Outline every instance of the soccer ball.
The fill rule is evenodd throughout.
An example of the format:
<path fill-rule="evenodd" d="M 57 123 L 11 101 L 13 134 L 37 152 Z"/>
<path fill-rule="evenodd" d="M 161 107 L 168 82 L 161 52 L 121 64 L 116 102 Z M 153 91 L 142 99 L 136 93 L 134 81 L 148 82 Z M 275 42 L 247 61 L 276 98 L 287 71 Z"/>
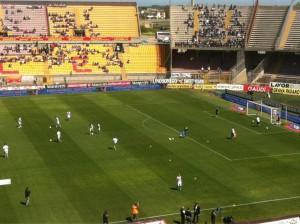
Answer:
<path fill-rule="evenodd" d="M 52 139 L 50 137 L 49 141 L 52 142 Z"/>
<path fill-rule="evenodd" d="M 52 127 L 53 126 L 49 126 L 50 130 Z"/>
<path fill-rule="evenodd" d="M 169 159 L 169 162 L 172 162 L 172 159 Z"/>

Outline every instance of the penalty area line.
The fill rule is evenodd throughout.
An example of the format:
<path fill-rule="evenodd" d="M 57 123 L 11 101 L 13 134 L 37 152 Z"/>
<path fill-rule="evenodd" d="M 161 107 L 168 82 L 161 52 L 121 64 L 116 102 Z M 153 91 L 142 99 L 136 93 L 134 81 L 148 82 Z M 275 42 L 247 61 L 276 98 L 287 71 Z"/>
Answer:
<path fill-rule="evenodd" d="M 127 104 L 126 106 L 137 112 L 154 121 L 155 121 L 165 127 L 177 133 L 179 132 L 179 131 L 172 127 L 162 122 L 151 116 L 150 115 L 143 112 Z M 228 161 L 233 161 L 228 157 L 203 144 L 196 140 L 191 137 L 187 136 L 189 137 L 186 138 L 193 142 L 199 145 L 203 148 L 219 156 Z"/>
<path fill-rule="evenodd" d="M 298 196 L 293 196 L 289 197 L 272 199 L 257 201 L 245 203 L 236 204 L 220 206 L 218 207 L 222 209 L 231 208 L 242 207 L 252 205 L 265 204 L 275 202 L 286 201 L 291 200 L 300 199 L 300 195 L 296 195 Z M 160 218 L 177 215 L 179 216 L 179 212 L 175 212 L 177 213 L 171 213 L 158 215 L 146 217 L 141 218 L 136 221 L 150 220 L 153 219 Z M 120 221 L 116 221 L 110 222 L 113 224 L 126 223 L 129 221 L 125 220 L 118 220 Z M 217 207 L 211 207 L 213 208 L 209 208 L 201 209 L 201 211 L 210 211 L 216 208 Z"/>
<path fill-rule="evenodd" d="M 239 126 L 239 127 L 249 131 L 250 132 L 254 133 L 255 134 L 260 135 L 261 133 L 262 132 L 258 132 L 247 127 L 238 123 L 225 118 L 221 116 L 218 116 L 218 119 L 220 119 L 229 123 Z M 207 111 L 203 111 L 209 115 L 214 115 L 212 114 Z"/>

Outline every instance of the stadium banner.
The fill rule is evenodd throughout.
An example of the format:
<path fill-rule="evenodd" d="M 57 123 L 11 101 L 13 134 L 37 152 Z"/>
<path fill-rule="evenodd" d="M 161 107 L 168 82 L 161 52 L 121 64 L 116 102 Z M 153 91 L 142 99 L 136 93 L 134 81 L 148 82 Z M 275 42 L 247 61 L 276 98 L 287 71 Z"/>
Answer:
<path fill-rule="evenodd" d="M 105 88 L 100 91 L 122 91 L 139 90 L 147 90 L 160 89 L 162 88 L 160 84 L 149 84 L 147 85 L 137 85 L 121 86 L 111 86 L 103 87 Z"/>
<path fill-rule="evenodd" d="M 183 82 L 186 84 L 204 84 L 204 80 L 202 79 L 183 79 Z"/>
<path fill-rule="evenodd" d="M 269 86 L 273 88 L 280 88 L 295 89 L 300 89 L 300 84 L 289 83 L 275 82 L 270 82 Z"/>
<path fill-rule="evenodd" d="M 67 84 L 66 87 L 69 88 L 78 88 L 87 87 L 87 84 L 85 83 L 76 83 L 72 84 Z"/>
<path fill-rule="evenodd" d="M 35 79 L 35 76 L 26 75 L 21 77 L 21 81 L 22 83 L 26 82 L 30 82 L 33 83 Z"/>
<path fill-rule="evenodd" d="M 33 86 L 14 86 L 0 87 L 0 91 L 9 91 L 24 90 L 33 90 L 42 89 L 45 87 L 40 85 L 35 85 Z"/>
<path fill-rule="evenodd" d="M 67 84 L 55 84 L 51 85 L 45 85 L 45 88 L 50 89 L 60 89 L 68 87 L 65 85 Z"/>
<path fill-rule="evenodd" d="M 7 77 L 6 78 L 6 82 L 9 83 L 21 83 L 22 76 L 20 75 L 11 75 Z"/>
<path fill-rule="evenodd" d="M 234 84 L 217 84 L 217 85 L 216 89 L 219 90 L 226 90 L 239 91 L 243 91 L 244 89 L 244 85 Z"/>
<path fill-rule="evenodd" d="M 159 84 L 177 84 L 178 83 L 178 79 L 154 79 L 154 83 Z"/>
<path fill-rule="evenodd" d="M 96 87 L 86 88 L 80 88 L 76 87 L 78 88 L 71 88 L 55 89 L 43 89 L 39 90 L 38 94 L 48 95 L 49 94 L 67 94 L 84 93 L 93 92 L 97 92 L 97 88 Z"/>
<path fill-rule="evenodd" d="M 213 84 L 204 84 L 200 85 L 194 85 L 194 89 L 201 90 L 216 90 L 217 89 L 217 85 Z"/>
<path fill-rule="evenodd" d="M 272 88 L 269 86 L 252 85 L 251 85 L 243 85 L 243 90 L 246 92 L 270 92 Z"/>
<path fill-rule="evenodd" d="M 192 74 L 190 73 L 172 73 L 171 76 L 172 80 L 174 78 L 175 79 L 180 78 L 178 79 L 187 78 L 192 78 Z"/>
<path fill-rule="evenodd" d="M 203 84 L 204 82 L 204 80 L 202 79 L 176 79 L 170 78 L 172 79 L 154 79 L 154 83 L 159 84 Z"/>
<path fill-rule="evenodd" d="M 117 82 L 110 82 L 106 84 L 109 86 L 127 86 L 131 85 L 131 82 L 129 81 L 121 81 Z"/>
<path fill-rule="evenodd" d="M 267 222 L 263 222 L 259 224 L 300 224 L 300 218 L 298 217 L 294 217 L 290 218 L 284 219 L 273 221 Z"/>
<path fill-rule="evenodd" d="M 11 90 L 7 91 L 0 91 L 0 97 L 4 97 L 17 96 L 28 96 L 29 94 L 27 90 Z"/>
<path fill-rule="evenodd" d="M 287 95 L 291 95 L 300 96 L 300 89 L 283 88 L 272 88 L 272 93 L 282 94 Z"/>
<path fill-rule="evenodd" d="M 192 89 L 193 87 L 193 85 L 191 84 L 169 84 L 168 83 L 167 88 L 172 89 Z"/>
<path fill-rule="evenodd" d="M 147 81 L 131 81 L 131 84 L 134 85 L 145 85 L 150 84 L 153 82 Z"/>

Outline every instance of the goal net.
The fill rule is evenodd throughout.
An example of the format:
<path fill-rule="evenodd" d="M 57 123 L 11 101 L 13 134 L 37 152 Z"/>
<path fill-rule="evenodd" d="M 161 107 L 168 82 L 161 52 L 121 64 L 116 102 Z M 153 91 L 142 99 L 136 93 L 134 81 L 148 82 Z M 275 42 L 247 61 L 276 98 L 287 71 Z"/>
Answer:
<path fill-rule="evenodd" d="M 247 115 L 252 116 L 265 116 L 269 119 L 272 124 L 281 124 L 281 108 L 272 107 L 265 104 L 261 101 L 255 102 L 257 101 L 247 101 L 247 112 L 246 110 Z"/>

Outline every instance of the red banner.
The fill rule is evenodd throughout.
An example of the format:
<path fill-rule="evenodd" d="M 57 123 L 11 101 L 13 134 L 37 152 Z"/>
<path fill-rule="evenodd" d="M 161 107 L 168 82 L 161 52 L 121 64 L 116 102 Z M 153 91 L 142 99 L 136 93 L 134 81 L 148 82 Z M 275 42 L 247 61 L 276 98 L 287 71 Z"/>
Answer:
<path fill-rule="evenodd" d="M 21 82 L 21 78 L 23 78 L 19 75 L 11 75 L 7 77 L 6 78 L 6 82 L 9 83 L 20 83 Z"/>
<path fill-rule="evenodd" d="M 243 91 L 248 92 L 270 92 L 272 88 L 269 86 L 252 85 L 244 85 L 243 87 Z"/>

